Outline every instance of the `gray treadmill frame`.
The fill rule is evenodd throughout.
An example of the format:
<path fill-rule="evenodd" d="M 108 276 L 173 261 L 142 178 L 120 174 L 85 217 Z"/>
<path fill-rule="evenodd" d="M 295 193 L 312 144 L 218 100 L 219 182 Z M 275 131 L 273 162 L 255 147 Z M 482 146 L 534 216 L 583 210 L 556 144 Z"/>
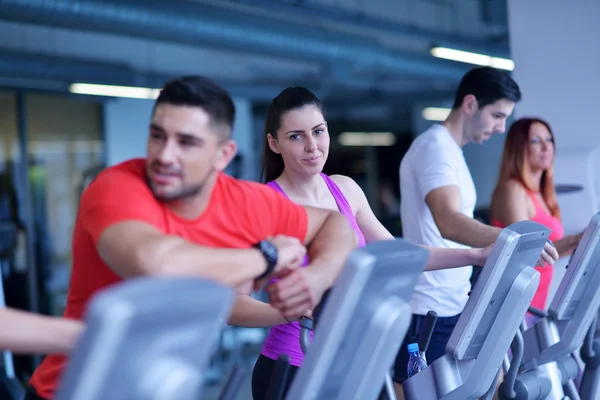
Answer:
<path fill-rule="evenodd" d="M 589 360 L 584 362 L 585 367 L 580 384 L 579 391 L 580 398 L 584 400 L 595 399 L 600 398 L 600 363 L 598 362 L 600 359 L 600 324 L 597 322 L 600 321 L 600 311 L 596 317 L 595 325 L 588 328 L 593 331 L 587 333 L 593 336 L 586 338 L 584 346 L 591 346 L 591 349 L 594 354 L 587 354 L 592 358 Z M 591 340 L 591 344 L 587 342 Z"/>
<path fill-rule="evenodd" d="M 57 400 L 151 400 L 173 399 L 190 400 L 200 398 L 204 372 L 216 347 L 220 332 L 226 321 L 235 300 L 235 291 L 210 281 L 187 277 L 183 278 L 134 278 L 106 289 L 93 298 L 85 316 L 87 327 L 71 357 L 56 396 Z"/>
<path fill-rule="evenodd" d="M 559 340 L 549 344 L 547 340 L 541 340 L 540 334 L 536 328 L 540 321 L 528 329 L 523 334 L 525 344 L 522 366 L 523 370 L 528 370 L 544 364 L 558 360 L 577 350 L 581 345 L 590 326 L 597 313 L 600 306 L 600 255 L 600 213 L 596 213 L 591 219 L 574 254 L 548 310 L 548 317 L 544 318 L 550 329 L 558 332 Z"/>
<path fill-rule="evenodd" d="M 582 344 L 600 306 L 600 232 L 600 213 L 596 213 L 591 219 L 571 259 L 566 272 L 549 307 L 548 315 L 523 331 L 523 354 L 517 379 L 521 388 L 517 398 L 540 399 L 561 398 L 565 396 L 565 388 L 570 389 L 573 396 L 579 395 L 573 389 L 574 385 L 571 379 L 577 375 L 577 365 L 570 357 Z M 586 382 L 582 382 L 582 399 L 600 395 L 597 384 L 590 384 L 592 374 L 588 374 Z M 543 392 L 536 390 L 543 385 L 549 391 L 547 395 Z"/>
<path fill-rule="evenodd" d="M 308 350 L 302 366 L 297 372 L 286 398 L 290 400 L 327 399 L 362 400 L 374 400 L 379 396 L 394 359 L 410 324 L 411 312 L 408 304 L 419 275 L 423 272 L 430 253 L 423 248 L 409 243 L 401 238 L 393 241 L 375 242 L 354 251 L 350 256 L 332 291 L 324 308 L 312 344 Z"/>
<path fill-rule="evenodd" d="M 539 284 L 539 273 L 532 267 L 536 264 L 551 231 L 546 227 L 531 221 L 520 221 L 503 229 L 489 256 L 446 348 L 447 354 L 435 361 L 427 368 L 407 380 L 403 384 L 405 399 L 434 400 L 461 400 L 474 399 L 485 395 L 493 383 L 507 351 L 525 315 Z"/>

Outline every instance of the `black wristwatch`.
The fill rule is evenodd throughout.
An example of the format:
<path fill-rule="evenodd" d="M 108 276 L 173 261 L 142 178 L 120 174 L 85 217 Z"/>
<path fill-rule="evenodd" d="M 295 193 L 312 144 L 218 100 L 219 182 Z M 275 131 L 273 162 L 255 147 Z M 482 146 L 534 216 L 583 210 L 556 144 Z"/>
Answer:
<path fill-rule="evenodd" d="M 256 280 L 261 280 L 265 278 L 272 273 L 278 261 L 278 250 L 276 246 L 272 242 L 268 240 L 263 240 L 254 245 L 255 248 L 259 249 L 262 254 L 267 262 L 267 267 L 264 273 L 257 277 Z"/>

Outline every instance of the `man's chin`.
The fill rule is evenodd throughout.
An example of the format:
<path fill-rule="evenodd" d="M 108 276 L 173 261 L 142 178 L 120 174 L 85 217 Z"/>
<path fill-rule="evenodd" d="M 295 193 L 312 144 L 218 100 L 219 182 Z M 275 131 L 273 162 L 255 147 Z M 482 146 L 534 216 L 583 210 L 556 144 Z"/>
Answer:
<path fill-rule="evenodd" d="M 184 200 L 191 198 L 197 195 L 200 189 L 194 190 L 187 190 L 177 189 L 165 190 L 166 188 L 151 188 L 153 193 L 155 197 L 158 201 L 165 202 L 172 202 Z"/>
<path fill-rule="evenodd" d="M 489 140 L 490 138 L 491 140 L 491 135 L 483 135 L 478 138 L 476 142 L 478 144 L 483 144 Z"/>
<path fill-rule="evenodd" d="M 178 196 L 178 193 L 172 190 L 165 190 L 165 188 L 159 187 L 157 187 L 153 185 L 151 185 L 151 190 L 156 199 L 160 201 L 167 202 L 175 200 Z"/>

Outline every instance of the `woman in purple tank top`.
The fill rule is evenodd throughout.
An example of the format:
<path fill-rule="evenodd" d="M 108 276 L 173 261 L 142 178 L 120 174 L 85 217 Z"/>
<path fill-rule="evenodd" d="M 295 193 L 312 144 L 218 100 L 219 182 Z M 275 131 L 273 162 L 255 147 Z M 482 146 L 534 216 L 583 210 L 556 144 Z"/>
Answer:
<path fill-rule="evenodd" d="M 337 210 L 347 218 L 356 232 L 360 246 L 373 241 L 394 239 L 393 235 L 379 222 L 370 207 L 363 191 L 353 179 L 340 175 L 327 176 L 322 171 L 329 152 L 330 139 L 322 105 L 316 96 L 306 88 L 290 87 L 281 92 L 270 105 L 266 123 L 266 141 L 263 162 L 263 174 L 267 184 L 294 202 L 301 205 Z M 276 360 L 280 354 L 287 354 L 290 359 L 292 377 L 303 362 L 303 354 L 299 344 L 300 328 L 297 320 L 304 315 L 283 315 L 274 307 L 254 299 L 247 293 L 239 293 L 230 322 L 235 325 L 258 327 L 272 326 L 254 368 L 252 379 L 253 400 L 266 399 Z M 431 254 L 426 270 L 460 267 L 467 265 L 483 265 L 491 247 L 483 249 L 429 249 Z M 305 275 L 297 274 L 299 285 Z M 309 263 L 306 257 L 304 267 Z M 311 316 L 309 311 L 305 316 Z"/>

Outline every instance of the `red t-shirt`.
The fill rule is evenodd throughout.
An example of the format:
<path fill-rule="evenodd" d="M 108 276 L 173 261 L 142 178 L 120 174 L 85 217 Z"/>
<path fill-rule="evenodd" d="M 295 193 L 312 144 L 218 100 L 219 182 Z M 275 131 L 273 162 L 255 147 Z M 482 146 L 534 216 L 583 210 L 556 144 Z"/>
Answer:
<path fill-rule="evenodd" d="M 138 220 L 152 225 L 165 234 L 176 235 L 198 244 L 210 247 L 229 248 L 248 248 L 272 235 L 282 234 L 304 240 L 308 229 L 308 217 L 304 208 L 294 204 L 279 193 L 266 185 L 235 179 L 222 173 L 218 177 L 207 208 L 200 217 L 194 220 L 186 220 L 176 215 L 154 197 L 145 180 L 145 159 L 134 159 L 106 169 L 95 179 L 82 195 L 73 235 L 72 248 L 73 266 L 64 317 L 81 319 L 90 297 L 98 291 L 122 280 L 100 258 L 96 246 L 103 231 L 113 224 L 128 220 Z M 30 382 L 40 396 L 48 399 L 52 398 L 67 360 L 63 355 L 48 355 L 34 373 Z"/>

